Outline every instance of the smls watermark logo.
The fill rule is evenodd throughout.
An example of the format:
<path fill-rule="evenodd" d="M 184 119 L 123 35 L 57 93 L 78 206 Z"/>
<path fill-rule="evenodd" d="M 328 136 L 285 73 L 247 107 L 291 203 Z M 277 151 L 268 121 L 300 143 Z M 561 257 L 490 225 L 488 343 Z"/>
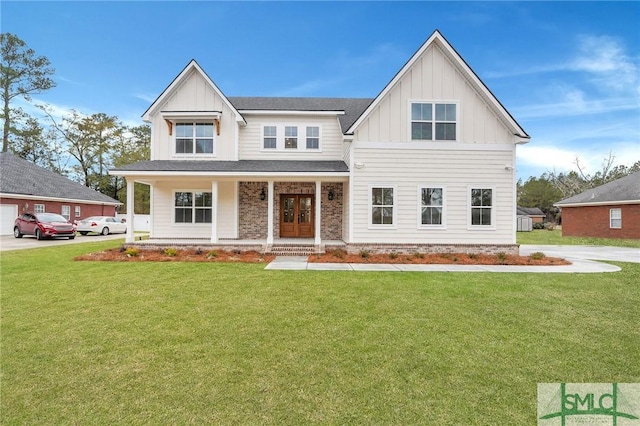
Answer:
<path fill-rule="evenodd" d="M 640 425 L 640 384 L 620 383 L 539 383 L 538 388 L 538 426 L 606 425 L 621 426 L 634 425 Z"/>

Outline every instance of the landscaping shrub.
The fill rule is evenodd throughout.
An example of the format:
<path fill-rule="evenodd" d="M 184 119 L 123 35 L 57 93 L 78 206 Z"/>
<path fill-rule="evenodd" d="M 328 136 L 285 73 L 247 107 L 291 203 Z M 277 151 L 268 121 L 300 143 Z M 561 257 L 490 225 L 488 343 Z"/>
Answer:
<path fill-rule="evenodd" d="M 169 247 L 164 249 L 163 253 L 167 256 L 171 257 L 175 257 L 177 254 L 177 249 L 172 247 Z"/>
<path fill-rule="evenodd" d="M 546 257 L 544 253 L 542 252 L 535 252 L 530 254 L 530 258 L 534 260 L 540 260 L 545 258 Z"/>
<path fill-rule="evenodd" d="M 130 257 L 134 257 L 138 256 L 139 252 L 139 251 L 137 248 L 133 247 L 127 247 L 125 250 L 126 255 Z"/>

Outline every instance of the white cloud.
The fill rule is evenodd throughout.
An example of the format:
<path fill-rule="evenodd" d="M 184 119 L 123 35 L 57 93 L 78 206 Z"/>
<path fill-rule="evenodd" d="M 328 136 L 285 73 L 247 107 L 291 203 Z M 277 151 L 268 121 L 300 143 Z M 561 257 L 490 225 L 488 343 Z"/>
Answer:
<path fill-rule="evenodd" d="M 150 104 L 154 102 L 156 100 L 157 96 L 153 95 L 150 95 L 142 93 L 134 93 L 132 96 L 138 99 L 140 99 Z"/>

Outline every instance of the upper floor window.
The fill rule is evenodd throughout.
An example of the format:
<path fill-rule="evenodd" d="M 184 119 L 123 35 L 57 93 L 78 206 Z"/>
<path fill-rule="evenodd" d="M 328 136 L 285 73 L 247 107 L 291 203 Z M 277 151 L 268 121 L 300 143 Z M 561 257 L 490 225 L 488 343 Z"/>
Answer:
<path fill-rule="evenodd" d="M 411 104 L 411 140 L 456 140 L 457 112 L 457 104 L 451 103 L 433 103 L 415 102 Z"/>
<path fill-rule="evenodd" d="M 264 126 L 263 135 L 264 135 L 263 144 L 264 149 L 277 149 L 277 126 Z"/>
<path fill-rule="evenodd" d="M 622 218 L 621 209 L 619 208 L 613 208 L 611 209 L 610 210 L 610 228 L 614 229 L 618 229 L 622 228 Z"/>
<path fill-rule="evenodd" d="M 306 127 L 306 149 L 319 149 L 319 127 L 315 126 Z"/>
<path fill-rule="evenodd" d="M 493 210 L 494 206 L 493 195 L 493 188 L 471 188 L 470 191 L 471 226 L 478 226 L 489 227 L 493 225 Z"/>
<path fill-rule="evenodd" d="M 420 187 L 420 226 L 442 226 L 444 223 L 444 188 L 440 187 Z"/>
<path fill-rule="evenodd" d="M 174 204 L 175 223 L 212 223 L 212 192 L 192 192 L 182 191 L 175 193 Z"/>
<path fill-rule="evenodd" d="M 176 123 L 175 128 L 176 140 L 176 154 L 213 154 L 214 150 L 214 123 Z"/>
<path fill-rule="evenodd" d="M 298 145 L 298 128 L 294 126 L 285 126 L 285 149 L 297 149 Z"/>
<path fill-rule="evenodd" d="M 278 125 L 270 124 L 262 126 L 262 150 L 282 150 L 303 152 L 311 150 L 320 151 L 322 147 L 322 133 L 321 126 L 305 125 L 288 125 L 282 124 Z"/>

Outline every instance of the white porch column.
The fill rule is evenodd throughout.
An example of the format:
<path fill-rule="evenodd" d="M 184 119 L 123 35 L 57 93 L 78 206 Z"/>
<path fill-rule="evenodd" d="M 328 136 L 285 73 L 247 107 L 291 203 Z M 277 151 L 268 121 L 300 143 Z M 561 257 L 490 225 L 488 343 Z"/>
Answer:
<path fill-rule="evenodd" d="M 321 243 L 321 198 L 322 200 L 321 191 L 321 181 L 316 181 L 315 196 L 315 240 L 314 244 L 318 247 Z"/>
<path fill-rule="evenodd" d="M 211 243 L 215 245 L 218 241 L 218 232 L 217 228 L 218 216 L 218 181 L 212 181 L 212 185 L 211 189 L 212 195 L 212 212 L 211 235 Z"/>
<path fill-rule="evenodd" d="M 268 210 L 267 215 L 268 213 L 267 222 L 268 229 L 267 236 L 267 245 L 272 245 L 274 241 L 274 222 L 273 218 L 274 212 L 274 181 L 268 181 L 268 195 L 267 193 L 268 201 Z"/>
<path fill-rule="evenodd" d="M 127 190 L 126 194 L 127 202 L 127 211 L 126 218 L 127 224 L 125 242 L 128 243 L 133 243 L 134 241 L 134 183 L 133 179 L 126 178 Z"/>

